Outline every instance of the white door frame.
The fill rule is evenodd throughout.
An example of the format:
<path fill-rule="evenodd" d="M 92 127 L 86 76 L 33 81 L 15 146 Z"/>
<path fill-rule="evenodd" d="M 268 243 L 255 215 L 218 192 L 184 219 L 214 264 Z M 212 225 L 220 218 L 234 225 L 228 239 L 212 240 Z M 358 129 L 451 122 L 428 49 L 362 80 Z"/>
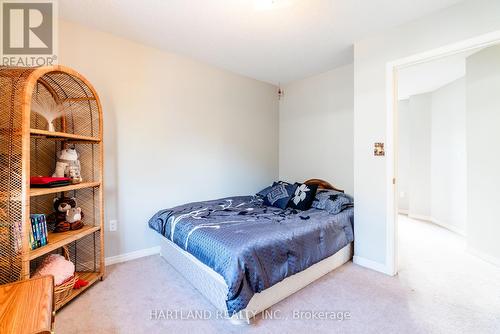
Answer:
<path fill-rule="evenodd" d="M 478 48 L 485 47 L 500 43 L 500 30 L 465 40 L 411 56 L 403 58 L 387 63 L 386 69 L 387 115 L 386 113 L 387 124 L 386 146 L 387 148 L 386 156 L 387 202 L 387 214 L 386 255 L 387 262 L 386 267 L 387 273 L 395 276 L 398 272 L 398 228 L 397 224 L 398 206 L 398 177 L 397 173 L 398 169 L 398 114 L 397 110 L 398 94 L 398 71 L 403 68 L 413 65 L 438 59 L 444 57 Z"/>

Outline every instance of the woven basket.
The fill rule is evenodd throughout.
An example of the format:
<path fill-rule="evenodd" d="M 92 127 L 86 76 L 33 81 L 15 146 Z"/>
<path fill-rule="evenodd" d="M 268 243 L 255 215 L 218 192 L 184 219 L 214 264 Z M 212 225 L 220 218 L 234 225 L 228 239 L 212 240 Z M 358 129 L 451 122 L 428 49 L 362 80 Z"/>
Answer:
<path fill-rule="evenodd" d="M 78 279 L 78 275 L 75 273 L 72 277 L 63 283 L 59 285 L 54 287 L 54 294 L 55 308 L 57 309 L 64 304 L 65 300 L 70 296 L 75 284 Z M 67 247 L 62 247 L 64 256 L 66 260 L 70 261 L 69 252 Z"/>

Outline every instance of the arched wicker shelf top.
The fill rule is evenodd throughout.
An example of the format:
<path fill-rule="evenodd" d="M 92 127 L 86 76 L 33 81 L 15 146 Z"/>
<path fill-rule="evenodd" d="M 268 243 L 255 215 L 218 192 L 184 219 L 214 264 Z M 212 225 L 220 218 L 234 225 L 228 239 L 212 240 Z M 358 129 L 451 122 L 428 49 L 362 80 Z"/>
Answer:
<path fill-rule="evenodd" d="M 96 141 L 102 140 L 102 112 L 99 98 L 93 86 L 86 78 L 76 71 L 67 67 L 58 65 L 53 66 L 34 68 L 0 67 L 0 88 L 2 95 L 0 105 L 14 117 L 22 117 L 23 131 L 27 136 L 29 132 L 39 135 L 43 135 L 43 131 L 47 130 L 48 125 L 44 118 L 32 112 L 31 104 L 38 99 L 51 99 L 57 104 L 63 104 L 67 111 L 65 116 L 55 122 L 56 133 L 65 133 L 78 138 L 90 138 Z M 2 123 L 1 128 L 5 129 L 10 127 Z"/>

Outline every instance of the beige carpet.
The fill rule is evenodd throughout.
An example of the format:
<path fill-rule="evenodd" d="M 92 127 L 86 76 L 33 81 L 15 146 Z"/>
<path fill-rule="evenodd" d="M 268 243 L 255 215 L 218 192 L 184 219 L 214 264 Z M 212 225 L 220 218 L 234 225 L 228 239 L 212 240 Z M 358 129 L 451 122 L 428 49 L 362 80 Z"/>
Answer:
<path fill-rule="evenodd" d="M 106 279 L 92 287 L 84 294 L 61 310 L 56 316 L 56 333 L 281 333 L 500 333 L 500 269 L 484 262 L 466 253 L 463 239 L 434 225 L 402 218 L 400 226 L 401 258 L 401 270 L 399 276 L 391 277 L 348 263 L 273 307 L 279 316 L 289 320 L 265 319 L 258 317 L 251 326 L 235 326 L 224 320 L 151 320 L 151 310 L 163 310 L 165 316 L 176 310 L 182 310 L 185 317 L 190 317 L 192 311 L 206 310 L 215 313 L 211 305 L 202 297 L 170 266 L 157 255 L 109 267 Z M 295 310 L 306 311 L 348 311 L 352 315 L 350 320 L 292 320 Z"/>

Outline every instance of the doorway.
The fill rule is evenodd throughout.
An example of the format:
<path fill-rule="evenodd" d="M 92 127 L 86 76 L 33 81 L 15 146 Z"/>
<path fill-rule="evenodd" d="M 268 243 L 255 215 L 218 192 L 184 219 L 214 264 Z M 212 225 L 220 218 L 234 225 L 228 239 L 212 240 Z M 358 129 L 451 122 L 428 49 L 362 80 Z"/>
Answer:
<path fill-rule="evenodd" d="M 399 177 L 398 173 L 399 165 L 399 141 L 400 137 L 398 112 L 399 96 L 398 82 L 401 71 L 416 65 L 426 63 L 432 61 L 438 61 L 447 57 L 454 56 L 464 53 L 470 52 L 495 45 L 500 42 L 500 32 L 495 32 L 458 43 L 420 54 L 393 62 L 387 65 L 387 74 L 389 90 L 388 91 L 388 127 L 395 130 L 388 133 L 387 140 L 387 147 L 392 147 L 393 149 L 387 152 L 387 165 L 388 175 L 392 175 L 388 180 L 388 203 L 387 208 L 388 212 L 387 247 L 387 256 L 389 260 L 389 269 L 393 274 L 397 274 L 399 269 L 398 225 L 399 205 L 401 194 L 399 190 Z"/>

